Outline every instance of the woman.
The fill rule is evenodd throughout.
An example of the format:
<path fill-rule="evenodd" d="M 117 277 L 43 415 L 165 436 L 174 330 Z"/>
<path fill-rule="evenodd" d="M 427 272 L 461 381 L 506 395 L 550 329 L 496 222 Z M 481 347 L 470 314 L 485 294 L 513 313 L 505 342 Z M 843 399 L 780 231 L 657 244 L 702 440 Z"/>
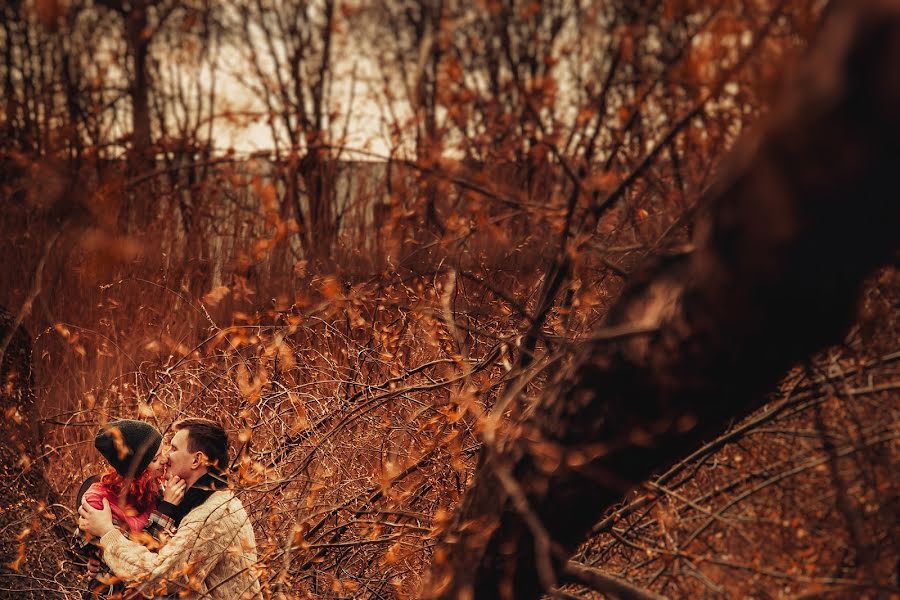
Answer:
<path fill-rule="evenodd" d="M 131 420 L 120 420 L 108 424 L 97 433 L 94 444 L 109 465 L 107 472 L 86 487 L 82 497 L 93 507 L 102 509 L 104 498 L 108 502 L 116 525 L 128 536 L 151 547 L 158 547 L 161 535 L 172 527 L 171 513 L 184 496 L 185 482 L 174 476 L 162 490 L 167 465 L 161 449 L 162 436 L 156 428 L 146 422 Z M 123 592 L 123 584 L 114 582 L 104 565 L 98 562 L 101 556 L 99 548 L 85 539 L 78 548 L 89 560 L 89 582 L 85 598 L 100 598 Z M 78 505 L 83 494 L 79 493 Z"/>

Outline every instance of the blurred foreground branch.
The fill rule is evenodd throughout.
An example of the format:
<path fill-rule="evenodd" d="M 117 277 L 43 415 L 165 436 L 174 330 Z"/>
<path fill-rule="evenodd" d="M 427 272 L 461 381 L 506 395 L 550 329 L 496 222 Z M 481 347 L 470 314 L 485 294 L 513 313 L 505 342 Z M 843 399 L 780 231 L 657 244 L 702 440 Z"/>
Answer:
<path fill-rule="evenodd" d="M 557 577 L 571 554 L 601 516 L 631 488 L 749 410 L 790 366 L 843 335 L 854 313 L 859 287 L 874 268 L 890 260 L 896 250 L 900 211 L 893 174 L 900 166 L 900 5 L 896 2 L 855 3 L 833 14 L 793 88 L 776 105 L 767 127 L 739 146 L 715 188 L 704 198 L 691 254 L 649 267 L 631 282 L 609 314 L 608 325 L 633 323 L 657 325 L 647 334 L 613 342 L 598 340 L 585 347 L 574 367 L 559 376 L 554 390 L 505 442 L 485 446 L 476 477 L 435 555 L 430 594 L 442 598 L 537 598 Z"/>

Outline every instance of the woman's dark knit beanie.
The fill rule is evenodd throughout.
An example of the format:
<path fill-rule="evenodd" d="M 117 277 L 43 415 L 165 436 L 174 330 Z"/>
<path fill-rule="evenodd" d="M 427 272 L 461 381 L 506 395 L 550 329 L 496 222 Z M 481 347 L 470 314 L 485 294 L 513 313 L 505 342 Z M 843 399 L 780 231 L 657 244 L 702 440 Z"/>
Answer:
<path fill-rule="evenodd" d="M 126 419 L 110 422 L 99 430 L 94 441 L 94 445 L 119 474 L 125 477 L 137 478 L 141 475 L 156 455 L 162 440 L 162 435 L 154 426 L 142 421 Z"/>

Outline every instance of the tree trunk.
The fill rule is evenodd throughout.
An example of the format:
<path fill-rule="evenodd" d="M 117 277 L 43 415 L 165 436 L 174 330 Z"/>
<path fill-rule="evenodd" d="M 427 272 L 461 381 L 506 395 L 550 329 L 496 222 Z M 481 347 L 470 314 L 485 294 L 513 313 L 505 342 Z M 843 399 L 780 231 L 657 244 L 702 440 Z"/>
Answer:
<path fill-rule="evenodd" d="M 148 69 L 149 48 L 151 40 L 147 30 L 149 25 L 146 2 L 139 2 L 129 10 L 122 13 L 133 73 L 133 77 L 129 84 L 132 112 L 131 146 L 127 156 L 127 175 L 129 179 L 141 177 L 153 171 L 155 167 L 155 159 L 151 148 L 152 143 L 150 107 L 150 75 Z M 155 189 L 159 186 L 155 178 L 149 178 L 146 183 L 127 191 L 131 196 L 130 204 L 124 208 L 124 224 L 134 226 L 136 231 L 144 231 L 157 215 L 159 209 L 156 203 Z"/>
<path fill-rule="evenodd" d="M 896 2 L 849 3 L 831 17 L 796 86 L 777 104 L 766 129 L 737 148 L 717 187 L 705 198 L 691 253 L 653 265 L 628 285 L 601 330 L 510 441 L 485 445 L 474 481 L 434 556 L 430 595 L 441 598 L 535 598 L 557 582 L 557 574 L 596 521 L 630 489 L 756 405 L 787 369 L 811 353 L 841 338 L 853 316 L 860 284 L 874 268 L 891 260 L 899 244 L 900 212 L 895 177 L 900 165 L 900 5 Z"/>

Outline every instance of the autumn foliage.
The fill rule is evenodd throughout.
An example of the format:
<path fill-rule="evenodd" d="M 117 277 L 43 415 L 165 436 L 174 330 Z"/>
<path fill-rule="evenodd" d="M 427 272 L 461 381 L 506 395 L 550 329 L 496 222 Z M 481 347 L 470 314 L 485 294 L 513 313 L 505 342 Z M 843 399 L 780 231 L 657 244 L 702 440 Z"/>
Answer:
<path fill-rule="evenodd" d="M 434 552 L 475 473 L 481 448 L 523 435 L 521 426 L 593 336 L 626 282 L 648 275 L 637 268 L 655 255 L 663 265 L 689 253 L 698 204 L 739 135 L 764 118 L 773 92 L 820 26 L 820 3 L 809 1 L 524 2 L 520 0 L 363 2 L 28 1 L 0 7 L 2 257 L 0 301 L 31 334 L 35 402 L 16 414 L 5 391 L 2 410 L 39 430 L 39 442 L 17 432 L 4 447 L 3 468 L 13 489 L 39 474 L 37 492 L 2 499 L 0 597 L 79 597 L 79 566 L 65 551 L 77 486 L 103 467 L 90 442 L 98 426 L 116 417 L 147 419 L 164 431 L 185 415 L 217 418 L 232 435 L 230 476 L 255 524 L 264 592 L 271 598 L 417 598 L 448 584 L 427 576 L 432 565 L 448 564 L 443 548 Z M 622 496 L 555 581 L 557 597 L 600 598 L 624 581 L 646 597 L 887 597 L 898 592 L 898 404 L 900 279 L 888 267 L 870 279 L 860 303 L 858 321 L 842 343 L 794 367 L 756 413 L 736 416 L 732 426 L 648 481 L 616 481 Z M 249 132 L 268 140 L 263 152 L 222 142 Z"/>

